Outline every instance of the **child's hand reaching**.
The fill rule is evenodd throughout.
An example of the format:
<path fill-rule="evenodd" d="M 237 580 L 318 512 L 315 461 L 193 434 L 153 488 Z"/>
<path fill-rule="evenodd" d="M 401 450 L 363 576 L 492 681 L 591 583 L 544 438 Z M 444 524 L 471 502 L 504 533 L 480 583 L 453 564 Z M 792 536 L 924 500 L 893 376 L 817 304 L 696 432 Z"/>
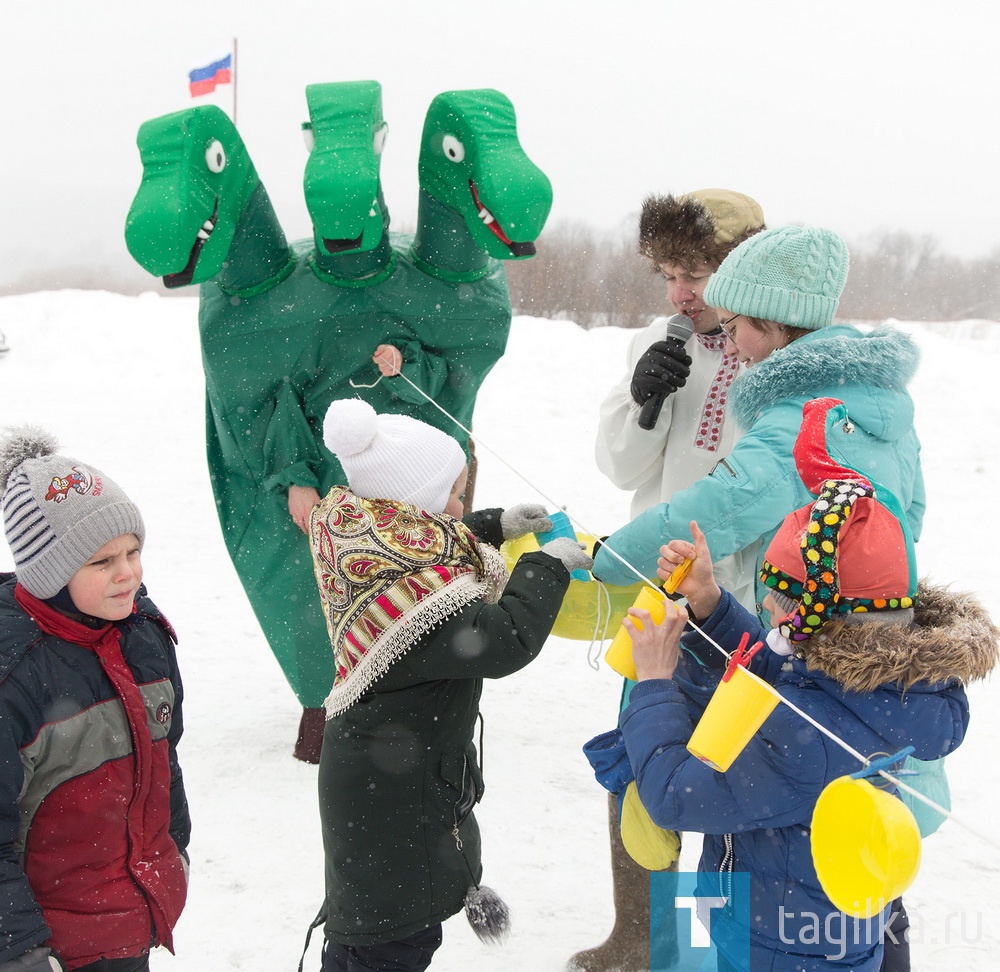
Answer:
<path fill-rule="evenodd" d="M 680 638 L 688 618 L 687 610 L 675 602 L 666 600 L 664 621 L 658 625 L 654 624 L 648 611 L 631 607 L 623 623 L 631 638 L 633 659 L 638 680 L 672 678 L 680 655 Z M 634 617 L 643 625 L 641 631 L 634 622 Z"/>
<path fill-rule="evenodd" d="M 660 548 L 657 574 L 661 580 L 666 581 L 672 572 L 686 560 L 693 560 L 690 571 L 677 587 L 677 592 L 686 598 L 694 616 L 698 618 L 708 617 L 719 603 L 721 591 L 714 577 L 711 556 L 704 533 L 700 529 L 696 521 L 692 520 L 690 526 L 693 541 L 673 540 Z"/>
<path fill-rule="evenodd" d="M 587 553 L 583 543 L 566 537 L 562 537 L 549 541 L 541 547 L 541 551 L 561 561 L 568 571 L 572 572 L 577 569 L 590 570 L 593 565 L 593 558 Z"/>
<path fill-rule="evenodd" d="M 529 533 L 546 533 L 552 530 L 553 524 L 547 513 L 546 508 L 539 504 L 525 503 L 506 508 L 500 516 L 500 523 L 504 539 L 508 540 L 517 539 Z"/>

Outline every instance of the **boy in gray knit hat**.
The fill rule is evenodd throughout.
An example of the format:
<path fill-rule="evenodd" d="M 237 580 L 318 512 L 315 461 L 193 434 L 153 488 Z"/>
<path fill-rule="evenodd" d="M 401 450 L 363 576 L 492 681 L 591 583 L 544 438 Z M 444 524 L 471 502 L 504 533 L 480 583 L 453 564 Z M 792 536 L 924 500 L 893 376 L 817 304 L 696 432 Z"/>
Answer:
<path fill-rule="evenodd" d="M 0 850 L 0 972 L 93 972 L 110 968 L 146 971 L 151 946 L 171 946 L 172 930 L 186 899 L 189 813 L 175 747 L 182 733 L 182 688 L 175 657 L 173 629 L 144 593 L 140 554 L 146 535 L 141 513 L 117 484 L 91 465 L 57 454 L 55 441 L 41 430 L 26 428 L 11 432 L 0 443 L 0 505 L 16 573 L 0 573 Z"/>

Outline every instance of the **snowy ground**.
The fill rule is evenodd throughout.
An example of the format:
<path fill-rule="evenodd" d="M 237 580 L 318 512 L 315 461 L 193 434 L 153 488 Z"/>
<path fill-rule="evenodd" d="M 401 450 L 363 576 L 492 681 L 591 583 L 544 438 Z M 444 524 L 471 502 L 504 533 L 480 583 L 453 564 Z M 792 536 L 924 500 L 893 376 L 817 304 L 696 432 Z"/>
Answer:
<path fill-rule="evenodd" d="M 176 932 L 177 955 L 157 954 L 152 965 L 162 972 L 272 972 L 296 969 L 308 925 L 322 902 L 322 859 L 315 798 L 315 769 L 290 757 L 300 711 L 259 631 L 221 543 L 203 456 L 203 392 L 194 298 L 166 299 L 66 291 L 0 298 L 0 326 L 13 350 L 0 359 L 0 424 L 38 423 L 56 433 L 66 453 L 92 461 L 121 483 L 144 511 L 149 535 L 143 561 L 150 593 L 179 630 L 188 728 L 180 750 L 194 822 L 191 897 Z M 606 667 L 590 667 L 587 643 L 552 639 L 538 660 L 521 673 L 487 686 L 484 696 L 486 797 L 477 813 L 484 833 L 485 881 L 503 894 L 513 911 L 514 935 L 502 949 L 478 944 L 461 915 L 449 920 L 434 970 L 556 972 L 573 951 L 602 942 L 612 918 L 604 793 L 593 781 L 580 746 L 615 721 L 620 682 Z M 627 518 L 628 498 L 601 478 L 591 458 L 597 403 L 621 371 L 628 333 L 613 328 L 587 332 L 568 323 L 519 318 L 514 323 L 509 350 L 484 385 L 475 419 L 481 465 L 476 505 L 506 505 L 547 496 L 593 533 L 608 533 Z M 946 325 L 899 325 L 916 334 L 925 358 L 914 387 L 930 504 L 918 555 L 924 573 L 980 594 L 1000 617 L 1000 571 L 994 550 L 1000 469 L 994 378 L 1000 371 L 1000 323 L 965 322 Z M 992 832 L 1000 775 L 992 744 L 1000 728 L 997 680 L 972 688 L 973 725 L 966 743 L 948 763 L 956 818 L 925 843 L 922 870 L 905 898 L 915 927 L 913 967 L 921 972 L 995 970 L 1000 946 L 1000 839 Z M 684 863 L 694 869 L 698 840 L 688 835 Z M 318 969 L 317 941 L 305 969 Z M 9 551 L 3 545 L 0 568 L 10 569 Z"/>

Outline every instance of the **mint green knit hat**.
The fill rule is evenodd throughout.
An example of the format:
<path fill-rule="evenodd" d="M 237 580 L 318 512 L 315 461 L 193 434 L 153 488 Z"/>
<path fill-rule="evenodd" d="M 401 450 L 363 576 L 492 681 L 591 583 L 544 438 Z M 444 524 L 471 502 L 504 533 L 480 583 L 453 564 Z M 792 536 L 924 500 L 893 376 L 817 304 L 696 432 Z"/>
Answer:
<path fill-rule="evenodd" d="M 728 255 L 710 279 L 703 297 L 707 304 L 733 313 L 812 330 L 827 326 L 832 323 L 848 274 L 849 256 L 846 244 L 837 234 L 824 228 L 786 226 L 763 231 L 746 240 Z"/>

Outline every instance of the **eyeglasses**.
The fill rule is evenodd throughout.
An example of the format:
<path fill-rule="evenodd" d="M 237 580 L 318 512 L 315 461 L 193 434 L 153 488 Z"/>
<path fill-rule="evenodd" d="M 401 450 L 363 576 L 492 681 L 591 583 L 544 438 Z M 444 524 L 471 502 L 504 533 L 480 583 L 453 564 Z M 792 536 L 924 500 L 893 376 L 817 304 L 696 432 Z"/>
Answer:
<path fill-rule="evenodd" d="M 736 329 L 735 325 L 730 328 L 729 325 L 743 315 L 737 314 L 726 320 L 727 321 L 720 322 L 720 326 L 727 339 L 732 340 Z"/>

